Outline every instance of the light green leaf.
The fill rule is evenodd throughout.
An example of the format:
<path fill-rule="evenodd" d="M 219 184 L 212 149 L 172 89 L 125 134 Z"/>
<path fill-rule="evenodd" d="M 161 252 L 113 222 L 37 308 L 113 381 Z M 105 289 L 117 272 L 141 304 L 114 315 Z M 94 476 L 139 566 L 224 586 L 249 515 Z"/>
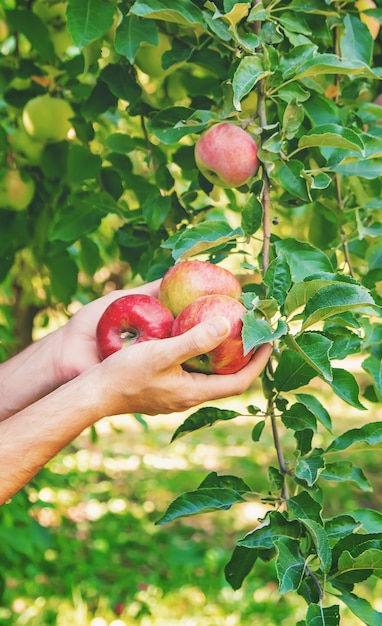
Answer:
<path fill-rule="evenodd" d="M 344 284 L 329 285 L 321 289 L 308 300 L 305 308 L 302 327 L 303 330 L 331 316 L 354 310 L 361 310 L 367 306 L 376 304 L 367 289 L 358 285 L 342 283 Z"/>
<path fill-rule="evenodd" d="M 76 45 L 81 48 L 104 35 L 111 27 L 113 23 L 114 13 L 114 4 L 107 2 L 100 2 L 97 0 L 72 0 L 68 5 L 66 16 L 68 29 Z"/>
<path fill-rule="evenodd" d="M 162 20 L 169 22 L 186 25 L 199 25 L 205 27 L 203 12 L 199 9 L 197 5 L 189 0 L 178 0 L 172 6 L 164 0 L 148 0 L 150 1 L 136 0 L 130 10 L 130 14 L 146 18 Z"/>
<path fill-rule="evenodd" d="M 371 548 L 354 557 L 349 553 L 351 552 L 345 550 L 340 556 L 338 560 L 338 569 L 340 573 L 343 573 L 356 570 L 382 570 L 382 551 L 375 548 Z"/>
<path fill-rule="evenodd" d="M 245 355 L 252 349 L 265 343 L 274 341 L 287 333 L 287 327 L 284 321 L 280 319 L 278 322 L 277 328 L 273 330 L 269 323 L 263 319 L 256 318 L 253 312 L 249 311 L 243 315 L 243 324 L 242 335 L 244 351 Z"/>
<path fill-rule="evenodd" d="M 372 491 L 371 485 L 360 468 L 353 466 L 352 462 L 344 461 L 338 461 L 333 463 L 328 463 L 320 476 L 323 480 L 338 482 L 349 482 L 353 483 L 363 491 L 368 492 Z"/>
<path fill-rule="evenodd" d="M 318 399 L 315 396 L 303 393 L 298 393 L 300 394 L 295 394 L 300 403 L 304 404 L 308 409 L 326 429 L 330 432 L 332 428 L 331 418 L 328 412 Z"/>
<path fill-rule="evenodd" d="M 299 541 L 286 537 L 280 537 L 275 542 L 278 553 L 276 560 L 276 569 L 279 582 L 279 593 L 283 594 L 288 592 L 297 590 L 302 582 L 305 568 L 305 560 L 299 550 Z"/>
<path fill-rule="evenodd" d="M 164 514 L 155 524 L 162 525 L 181 517 L 194 515 L 215 510 L 227 510 L 234 504 L 240 502 L 245 502 L 245 500 L 239 492 L 229 488 L 204 488 L 193 491 L 184 493 L 172 502 Z"/>
<path fill-rule="evenodd" d="M 351 513 L 354 519 L 361 523 L 363 530 L 367 533 L 382 533 L 382 513 L 371 509 L 365 508 L 357 509 Z"/>
<path fill-rule="evenodd" d="M 36 52 L 40 54 L 42 58 L 52 64 L 54 64 L 55 55 L 53 45 L 50 39 L 49 31 L 45 23 L 35 14 L 31 11 L 26 9 L 15 9 L 6 11 L 6 19 L 9 26 L 17 32 L 22 33 L 29 41 Z"/>
<path fill-rule="evenodd" d="M 355 150 L 361 154 L 364 154 L 365 147 L 359 134 L 352 130 L 337 124 L 326 124 L 321 126 L 316 126 L 305 134 L 299 139 L 298 146 L 300 149 L 313 147 L 330 146 L 343 149 L 351 150 Z"/>
<path fill-rule="evenodd" d="M 379 79 L 379 75 L 375 72 L 366 64 L 357 60 L 342 59 L 334 54 L 325 53 L 323 54 L 318 54 L 304 63 L 298 68 L 295 71 L 294 79 L 300 80 L 307 77 L 316 76 L 323 74 L 352 74 L 358 76 L 363 76 L 375 79 Z M 290 78 L 290 76 L 285 76 L 285 78 Z"/>
<path fill-rule="evenodd" d="M 240 102 L 243 97 L 248 94 L 257 82 L 270 74 L 272 72 L 267 71 L 263 68 L 262 59 L 258 56 L 245 56 L 240 62 L 238 67 L 235 72 L 232 83 L 233 87 L 234 103 L 235 108 L 239 111 L 241 111 L 241 107 Z"/>
<path fill-rule="evenodd" d="M 327 452 L 336 452 L 341 451 L 355 444 L 363 444 L 374 445 L 382 443 L 382 422 L 377 422 L 375 423 L 369 423 L 359 428 L 350 429 L 343 434 L 333 440 L 327 449 Z"/>
<path fill-rule="evenodd" d="M 159 41 L 158 34 L 158 29 L 154 20 L 145 20 L 129 14 L 124 16 L 116 30 L 115 37 L 115 49 L 117 53 L 127 58 L 131 65 L 134 61 L 135 57 L 142 42 L 149 43 L 153 45 L 157 45 Z"/>
<path fill-rule="evenodd" d="M 379 157 L 375 158 L 369 158 L 360 160 L 355 158 L 350 157 L 345 159 L 338 164 L 331 167 L 332 171 L 348 176 L 357 176 L 371 180 L 376 179 L 382 176 L 382 158 Z"/>
<path fill-rule="evenodd" d="M 367 25 L 362 22 L 359 18 L 350 14 L 346 14 L 343 21 L 344 31 L 341 35 L 339 42 L 340 45 L 341 57 L 346 59 L 357 60 L 367 65 L 371 64 L 373 48 L 373 40 Z"/>
<path fill-rule="evenodd" d="M 293 238 L 288 238 L 274 242 L 278 254 L 282 253 L 286 256 L 291 272 L 293 282 L 303 281 L 307 277 L 315 273 L 324 272 L 333 273 L 333 268 L 329 259 L 322 251 L 305 242 L 301 242 Z"/>
<path fill-rule="evenodd" d="M 218 421 L 225 421 L 230 420 L 240 415 L 238 412 L 230 410 L 225 410 L 214 407 L 203 407 L 186 418 L 184 422 L 178 427 L 171 438 L 171 442 L 184 435 L 199 429 L 211 426 Z"/>
<path fill-rule="evenodd" d="M 199 225 L 188 228 L 173 236 L 168 238 L 162 245 L 163 248 L 167 248 L 172 250 L 172 255 L 175 260 L 184 259 L 199 254 L 229 241 L 235 239 L 243 234 L 240 228 L 232 229 L 227 222 L 220 220 L 214 220 L 201 223 Z"/>

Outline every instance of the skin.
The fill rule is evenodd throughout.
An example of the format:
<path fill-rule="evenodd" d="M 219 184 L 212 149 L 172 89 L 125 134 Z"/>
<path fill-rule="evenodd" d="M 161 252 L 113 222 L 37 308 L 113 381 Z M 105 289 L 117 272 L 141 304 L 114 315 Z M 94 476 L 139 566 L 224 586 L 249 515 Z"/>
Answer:
<path fill-rule="evenodd" d="M 136 344 L 125 350 L 120 350 L 101 362 L 98 357 L 95 336 L 98 319 L 109 304 L 116 298 L 129 293 L 146 293 L 157 298 L 159 280 L 140 288 L 128 291 L 116 291 L 85 306 L 61 328 L 31 345 L 25 350 L 0 366 L 0 504 L 4 503 L 18 491 L 52 458 L 84 430 L 105 416 L 136 412 L 151 415 L 184 411 L 204 402 L 241 394 L 251 385 L 265 367 L 271 352 L 271 346 L 266 344 L 260 348 L 247 366 L 235 374 L 222 376 L 186 372 L 181 365 L 187 359 L 215 348 L 230 332 L 229 322 L 222 316 L 196 326 L 181 336 Z"/>

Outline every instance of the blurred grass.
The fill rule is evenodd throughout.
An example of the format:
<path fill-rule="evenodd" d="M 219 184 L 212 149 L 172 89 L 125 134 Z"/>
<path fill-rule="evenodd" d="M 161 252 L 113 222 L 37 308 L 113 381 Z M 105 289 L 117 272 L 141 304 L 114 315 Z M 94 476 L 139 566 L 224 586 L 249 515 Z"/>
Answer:
<path fill-rule="evenodd" d="M 247 626 L 260 623 L 264 626 L 293 626 L 305 616 L 306 604 L 295 594 L 278 595 L 274 563 L 258 563 L 239 591 L 233 591 L 224 580 L 224 568 L 238 539 L 251 530 L 268 509 L 259 498 L 267 493 L 267 467 L 277 464 L 270 428 L 266 427 L 259 443 L 251 441 L 251 431 L 258 418 L 245 416 L 247 404 L 263 405 L 257 386 L 250 394 L 214 405 L 243 411 L 244 416 L 188 435 L 170 444 L 171 436 L 185 415 L 159 416 L 148 419 L 146 426 L 129 415 L 100 421 L 95 431 L 85 432 L 49 464 L 28 487 L 32 515 L 49 531 L 46 546 L 28 559 L 22 572 L 16 567 L 8 573 L 3 605 L 0 609 L 0 624 L 19 626 L 118 626 L 138 624 L 145 626 Z M 260 496 L 255 501 L 235 506 L 231 510 L 182 519 L 165 526 L 154 525 L 170 502 L 182 492 L 195 489 L 210 470 L 242 477 Z M 348 484 L 324 483 L 326 517 L 361 507 L 380 508 L 382 487 L 379 471 L 379 451 L 369 449 L 346 451 L 346 457 L 362 467 L 374 489 L 372 493 L 362 493 Z M 378 418 L 378 407 L 370 405 L 367 412 L 356 411 L 317 385 L 316 393 L 331 412 L 335 435 Z M 374 580 L 373 585 L 365 586 L 359 592 L 381 610 L 382 583 Z M 292 431 L 282 431 L 282 442 L 287 458 L 293 456 L 294 442 Z M 343 609 L 343 624 L 357 626 L 362 623 Z M 320 430 L 313 445 L 325 446 L 331 436 Z M 334 599 L 329 597 L 328 604 L 335 604 Z"/>

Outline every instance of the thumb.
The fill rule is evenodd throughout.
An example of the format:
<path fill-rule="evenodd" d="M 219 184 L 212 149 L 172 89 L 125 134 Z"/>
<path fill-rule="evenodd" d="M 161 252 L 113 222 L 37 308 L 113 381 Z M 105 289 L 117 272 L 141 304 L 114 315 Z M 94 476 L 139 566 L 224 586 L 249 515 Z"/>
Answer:
<path fill-rule="evenodd" d="M 204 321 L 182 334 L 167 340 L 172 342 L 172 349 L 167 351 L 170 357 L 172 354 L 172 362 L 175 360 L 181 364 L 188 359 L 210 351 L 218 346 L 228 335 L 230 331 L 230 324 L 227 318 L 221 316 Z"/>

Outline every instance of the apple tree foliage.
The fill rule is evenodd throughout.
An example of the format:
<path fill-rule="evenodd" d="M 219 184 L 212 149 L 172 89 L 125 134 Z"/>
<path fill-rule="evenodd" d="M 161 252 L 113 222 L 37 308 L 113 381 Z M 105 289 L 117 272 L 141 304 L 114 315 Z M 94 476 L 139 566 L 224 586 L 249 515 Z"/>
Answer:
<path fill-rule="evenodd" d="M 344 510 L 341 506 L 341 483 L 350 482 L 360 493 L 372 490 L 372 481 L 346 457 L 351 446 L 382 446 L 382 423 L 368 421 L 368 408 L 382 401 L 382 183 L 382 107 L 374 103 L 381 90 L 382 46 L 366 17 L 378 28 L 382 18 L 381 1 L 361 15 L 352 0 L 268 0 L 235 2 L 231 0 L 112 0 L 70 0 L 68 4 L 51 0 L 3 0 L 0 21 L 0 207 L 1 355 L 3 359 L 31 339 L 37 313 L 47 324 L 54 308 L 66 316 L 72 302 L 85 302 L 130 279 L 145 281 L 160 277 L 175 261 L 196 257 L 219 263 L 228 259 L 245 278 L 243 339 L 246 351 L 271 340 L 275 350 L 263 377 L 264 408 L 246 407 L 254 422 L 252 437 L 254 447 L 266 428 L 273 432 L 275 455 L 263 496 L 270 509 L 251 532 L 239 538 L 224 572 L 231 587 L 238 590 L 259 560 L 273 560 L 281 594 L 296 592 L 307 602 L 306 618 L 298 626 L 339 625 L 342 602 L 367 626 L 382 625 L 382 615 L 359 592 L 356 584 L 382 575 L 382 514 L 374 509 Z M 210 185 L 195 168 L 194 145 L 200 133 L 222 119 L 237 124 L 253 135 L 259 145 L 260 169 L 250 185 L 227 191 Z M 199 486 L 175 498 L 158 522 L 163 524 L 188 515 L 227 508 L 258 497 L 242 477 L 210 473 Z M 67 101 L 73 109 L 72 128 L 65 139 L 40 142 L 23 134 L 23 109 L 31 99 L 44 94 Z M 308 383 L 317 379 L 346 407 L 357 411 L 359 425 L 343 433 Z M 203 407 L 189 416 L 174 434 L 174 438 L 240 415 L 240 411 Z M 26 206 L 13 206 L 5 180 L 8 170 L 19 170 L 21 183 L 16 192 L 34 191 Z M 338 484 L 339 510 L 335 516 L 328 515 L 322 486 L 329 481 Z M 281 439 L 285 430 L 294 432 L 295 452 L 286 458 Z M 349 358 L 356 358 L 363 371 L 362 386 L 348 367 Z M 51 111 L 46 104 L 35 123 L 45 129 Z M 319 432 L 326 430 L 331 443 L 321 448 Z"/>

